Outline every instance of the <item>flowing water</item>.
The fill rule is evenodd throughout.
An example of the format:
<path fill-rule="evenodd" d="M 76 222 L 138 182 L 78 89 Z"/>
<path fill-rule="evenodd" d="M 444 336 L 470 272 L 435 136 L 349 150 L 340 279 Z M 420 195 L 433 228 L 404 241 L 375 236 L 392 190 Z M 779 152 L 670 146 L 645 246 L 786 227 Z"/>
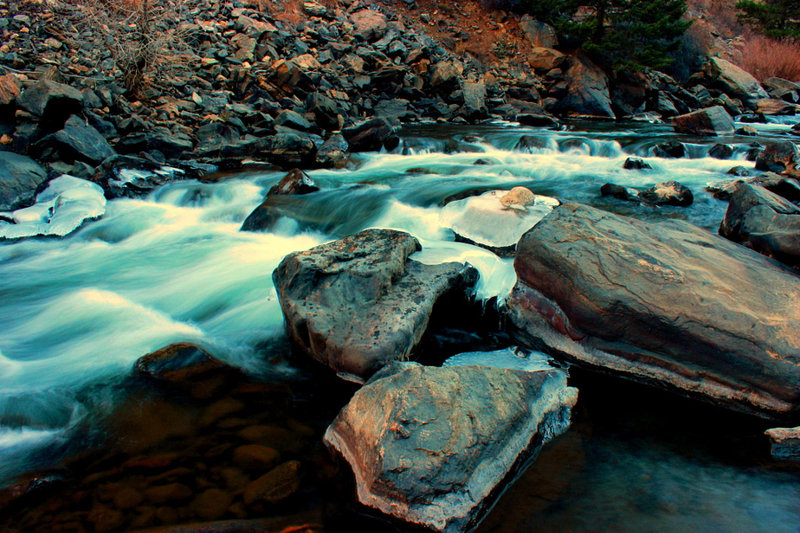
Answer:
<path fill-rule="evenodd" d="M 754 167 L 746 158 L 751 143 L 782 136 L 794 121 L 786 119 L 759 126 L 760 137 L 733 137 L 710 140 L 677 136 L 667 126 L 643 124 L 574 124 L 559 132 L 502 124 L 477 126 L 421 125 L 404 129 L 402 145 L 394 153 L 360 154 L 353 169 L 310 171 L 321 190 L 313 194 L 279 199 L 285 216 L 271 233 L 239 232 L 240 224 L 283 174 L 276 172 L 242 174 L 212 183 L 189 181 L 168 184 L 146 198 L 110 200 L 105 215 L 64 239 L 35 239 L 0 244 L 0 487 L 24 471 L 54 463 L 86 438 L 103 439 L 95 421 L 107 415 L 125 400 L 125 382 L 136 358 L 177 341 L 194 342 L 263 381 L 289 379 L 299 371 L 286 359 L 267 353 L 284 340 L 281 313 L 270 275 L 284 255 L 370 227 L 390 227 L 412 232 L 424 246 L 414 257 L 424 262 L 467 261 L 480 270 L 479 299 L 506 295 L 515 281 L 511 260 L 455 240 L 441 216 L 443 200 L 474 191 L 525 186 L 538 194 L 591 204 L 614 212 L 652 220 L 680 218 L 715 232 L 727 206 L 703 190 L 706 184 L 731 178 L 724 173 L 733 166 Z M 700 531 L 800 531 L 800 478 L 795 470 L 761 466 L 764 450 L 730 461 L 699 445 L 701 458 L 683 456 L 659 431 L 631 439 L 629 433 L 588 420 L 603 417 L 596 412 L 576 422 L 575 438 L 583 441 L 579 462 L 567 452 L 564 470 L 575 485 L 527 511 L 515 508 L 516 530 L 488 521 L 495 530 L 646 531 L 684 531 L 690 526 Z M 695 201 L 691 207 L 651 207 L 599 197 L 600 185 L 609 182 L 642 189 L 665 180 L 676 180 L 693 190 Z M 688 158 L 674 159 L 653 157 L 656 144 L 676 140 L 686 143 Z M 529 489 L 533 474 L 527 474 L 501 502 L 501 506 L 527 501 L 520 487 Z M 716 141 L 734 146 L 733 159 L 720 161 L 706 155 Z M 623 163 L 630 155 L 646 160 L 653 170 L 623 170 Z M 523 134 L 537 139 L 530 153 L 512 150 Z M 650 494 L 668 499 L 657 511 L 648 512 Z M 588 518 L 586 507 L 596 514 L 597 523 Z M 625 401 L 611 405 L 624 411 Z"/>

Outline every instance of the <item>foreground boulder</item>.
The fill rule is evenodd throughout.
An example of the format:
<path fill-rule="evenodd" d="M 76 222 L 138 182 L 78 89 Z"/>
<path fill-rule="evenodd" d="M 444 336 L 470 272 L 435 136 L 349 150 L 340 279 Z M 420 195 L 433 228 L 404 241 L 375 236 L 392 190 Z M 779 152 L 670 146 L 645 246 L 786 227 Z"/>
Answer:
<path fill-rule="evenodd" d="M 475 244 L 493 251 L 499 255 L 513 256 L 516 243 L 523 234 L 537 223 L 560 202 L 553 198 L 535 195 L 525 187 L 516 187 L 510 191 L 490 191 L 481 195 L 451 202 L 444 207 L 441 214 L 442 225 L 451 228 L 459 240 Z"/>
<path fill-rule="evenodd" d="M 791 428 L 775 428 L 767 430 L 765 433 L 771 442 L 771 455 L 775 458 L 781 460 L 800 461 L 800 426 Z"/>
<path fill-rule="evenodd" d="M 676 131 L 696 135 L 710 136 L 727 135 L 732 135 L 735 129 L 733 119 L 721 105 L 709 108 L 703 109 L 675 117 L 672 120 Z"/>
<path fill-rule="evenodd" d="M 791 265 L 800 265 L 800 208 L 782 197 L 757 184 L 737 182 L 730 198 L 728 208 L 719 229 L 721 235 L 735 242 L 741 243 L 759 252 Z"/>
<path fill-rule="evenodd" d="M 360 502 L 402 520 L 438 531 L 459 532 L 474 527 L 502 489 L 502 483 L 512 478 L 538 451 L 542 445 L 564 431 L 569 424 L 570 412 L 577 399 L 577 390 L 566 386 L 566 374 L 559 370 L 528 372 L 479 366 L 425 367 L 410 363 L 398 363 L 378 374 L 357 392 L 327 430 L 324 440 L 347 460 L 354 472 Z"/>
<path fill-rule="evenodd" d="M 578 204 L 560 205 L 519 241 L 515 263 L 518 281 L 507 303 L 508 316 L 520 342 L 575 360 L 589 367 L 677 391 L 728 407 L 769 416 L 790 415 L 800 406 L 800 305 L 800 278 L 766 258 L 682 221 L 650 223 L 622 217 Z"/>
<path fill-rule="evenodd" d="M 37 188 L 46 181 L 47 173 L 37 162 L 26 156 L 0 150 L 0 211 L 8 211 L 24 207 L 33 203 Z"/>
<path fill-rule="evenodd" d="M 34 205 L 11 212 L 0 212 L 0 239 L 16 239 L 40 236 L 62 237 L 71 233 L 80 227 L 85 221 L 99 218 L 105 213 L 106 199 L 100 185 L 65 174 L 49 182 L 45 190 L 38 194 Z"/>
<path fill-rule="evenodd" d="M 446 294 L 470 289 L 477 282 L 478 273 L 472 266 L 456 263 L 426 265 L 409 259 L 409 255 L 420 249 L 419 242 L 407 233 L 391 230 L 371 229 L 285 257 L 272 274 L 290 337 L 302 350 L 347 378 L 361 381 L 391 361 L 407 359 L 424 334 L 435 303 Z"/>

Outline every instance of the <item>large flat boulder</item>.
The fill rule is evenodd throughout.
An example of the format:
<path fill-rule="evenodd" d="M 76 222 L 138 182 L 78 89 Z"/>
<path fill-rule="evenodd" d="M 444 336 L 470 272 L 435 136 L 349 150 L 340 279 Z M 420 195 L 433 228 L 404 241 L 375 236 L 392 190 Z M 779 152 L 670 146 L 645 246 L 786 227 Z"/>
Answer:
<path fill-rule="evenodd" d="M 726 407 L 768 416 L 790 416 L 797 413 L 800 393 L 800 278 L 767 258 L 682 221 L 646 222 L 619 216 L 578 204 L 565 204 L 558 207 L 520 240 L 514 265 L 519 279 L 507 303 L 508 315 L 519 341 L 602 371 L 685 393 Z"/>
<path fill-rule="evenodd" d="M 564 431 L 569 424 L 570 412 L 577 399 L 577 390 L 566 386 L 566 374 L 559 370 L 525 371 L 477 366 L 425 367 L 410 363 L 398 363 L 378 374 L 357 392 L 327 430 L 324 440 L 347 460 L 354 472 L 360 502 L 404 521 L 438 531 L 457 532 L 473 529 L 507 482 L 534 457 L 542 445 Z"/>
<path fill-rule="evenodd" d="M 290 337 L 301 349 L 347 378 L 361 381 L 389 362 L 407 359 L 420 341 L 426 329 L 435 303 L 446 294 L 471 288 L 477 280 L 477 271 L 471 266 L 458 263 L 427 265 L 409 259 L 409 255 L 420 249 L 419 242 L 407 233 L 393 230 L 371 229 L 285 257 L 272 274 Z"/>

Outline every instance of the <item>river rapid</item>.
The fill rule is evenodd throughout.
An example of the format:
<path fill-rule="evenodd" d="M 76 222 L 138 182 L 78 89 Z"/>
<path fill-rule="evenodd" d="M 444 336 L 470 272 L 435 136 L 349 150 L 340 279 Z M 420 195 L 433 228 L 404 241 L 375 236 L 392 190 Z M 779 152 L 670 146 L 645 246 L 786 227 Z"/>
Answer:
<path fill-rule="evenodd" d="M 256 171 L 205 182 L 171 182 L 146 198 L 110 200 L 105 215 L 64 239 L 37 239 L 0 243 L 0 487 L 33 468 L 47 467 L 84 446 L 103 441 L 104 429 L 97 422 L 112 413 L 129 395 L 125 383 L 137 358 L 177 341 L 194 342 L 262 381 L 287 381 L 300 372 L 289 359 L 272 352 L 287 351 L 281 313 L 270 274 L 285 255 L 370 227 L 398 228 L 414 234 L 424 246 L 414 257 L 424 262 L 467 261 L 481 272 L 477 298 L 505 297 L 516 280 L 511 260 L 457 241 L 441 215 L 444 199 L 471 191 L 524 186 L 537 193 L 650 220 L 679 217 L 715 233 L 727 206 L 704 190 L 707 184 L 733 178 L 725 173 L 735 165 L 754 169 L 747 156 L 751 143 L 784 136 L 794 117 L 756 126 L 760 136 L 701 139 L 673 134 L 668 126 L 643 123 L 573 123 L 561 132 L 501 123 L 471 127 L 441 124 L 409 126 L 401 132 L 402 144 L 392 153 L 357 154 L 353 169 L 308 171 L 322 190 L 312 194 L 280 199 L 286 216 L 271 233 L 239 232 L 242 222 L 285 173 Z M 583 378 L 588 384 L 575 415 L 575 427 L 554 443 L 508 492 L 482 527 L 486 531 L 757 531 L 797 533 L 800 522 L 800 471 L 770 462 L 759 435 L 763 425 L 635 387 Z M 691 207 L 653 207 L 600 197 L 600 186 L 607 182 L 642 189 L 671 179 L 690 187 L 696 199 Z M 685 142 L 688 156 L 679 160 L 653 156 L 656 144 L 675 140 Z M 707 153 L 716 141 L 731 145 L 735 152 L 730 160 L 711 159 Z M 530 153 L 512 150 L 523 134 L 541 139 Z M 643 158 L 652 170 L 623 170 L 626 157 Z M 725 449 L 744 441 L 739 454 Z"/>

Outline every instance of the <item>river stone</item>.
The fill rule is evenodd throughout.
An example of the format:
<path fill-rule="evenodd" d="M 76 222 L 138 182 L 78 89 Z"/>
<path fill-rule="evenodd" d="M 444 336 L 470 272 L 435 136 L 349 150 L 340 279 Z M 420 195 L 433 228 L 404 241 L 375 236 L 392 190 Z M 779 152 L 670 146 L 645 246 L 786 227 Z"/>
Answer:
<path fill-rule="evenodd" d="M 733 120 L 726 110 L 721 106 L 714 106 L 675 117 L 672 120 L 676 131 L 696 135 L 710 136 L 725 135 L 732 135 L 734 132 L 734 124 Z"/>
<path fill-rule="evenodd" d="M 263 202 L 250 213 L 241 226 L 240 231 L 265 231 L 271 229 L 282 215 L 281 210 L 276 207 L 274 199 L 275 196 L 302 195 L 317 192 L 319 188 L 311 177 L 301 170 L 293 169 L 284 176 L 279 183 L 270 188 Z"/>
<path fill-rule="evenodd" d="M 578 204 L 565 204 L 558 207 L 519 241 L 515 263 L 518 280 L 507 303 L 508 316 L 520 343 L 573 359 L 591 368 L 685 393 L 729 408 L 771 416 L 795 413 L 800 402 L 800 293 L 800 278 L 767 258 L 682 221 L 646 222 L 619 216 Z"/>
<path fill-rule="evenodd" d="M 789 174 L 798 174 L 797 166 L 800 161 L 800 150 L 795 143 L 788 141 L 767 142 L 765 148 L 757 155 L 755 167 L 757 170 L 770 171 L 778 173 L 785 172 Z"/>
<path fill-rule="evenodd" d="M 800 265 L 800 207 L 759 185 L 753 183 L 737 182 L 731 195 L 727 211 L 719 229 L 721 235 L 735 242 L 741 243 L 759 252 L 791 265 Z"/>
<path fill-rule="evenodd" d="M 351 466 L 355 475 L 359 502 L 407 522 L 439 531 L 456 532 L 468 530 L 476 525 L 508 480 L 523 469 L 545 443 L 566 430 L 578 391 L 566 385 L 566 374 L 559 370 L 531 372 L 476 366 L 429 367 L 408 363 L 395 363 L 358 390 L 327 430 L 324 437 L 326 444 L 339 452 Z"/>
<path fill-rule="evenodd" d="M 693 195 L 690 189 L 675 181 L 668 181 L 657 184 L 646 190 L 639 192 L 638 196 L 643 202 L 654 205 L 690 206 L 693 202 Z"/>
<path fill-rule="evenodd" d="M 424 334 L 435 303 L 444 295 L 470 289 L 477 282 L 478 273 L 472 266 L 456 263 L 426 265 L 409 259 L 409 255 L 421 248 L 418 241 L 407 233 L 393 230 L 369 229 L 345 238 L 286 256 L 272 274 L 291 340 L 305 352 L 333 369 L 343 377 L 360 381 L 393 360 L 407 359 Z"/>
<path fill-rule="evenodd" d="M 776 459 L 794 461 L 800 461 L 800 426 L 791 428 L 773 428 L 766 431 L 765 434 L 771 441 L 771 455 Z"/>
<path fill-rule="evenodd" d="M 448 203 L 442 210 L 440 217 L 442 226 L 451 228 L 459 239 L 491 250 L 500 255 L 513 256 L 516 243 L 523 234 L 537 223 L 559 203 L 556 199 L 543 196 L 538 196 L 525 189 L 530 196 L 526 203 L 504 205 L 503 201 L 510 192 L 494 190 L 480 195 Z"/>
<path fill-rule="evenodd" d="M 0 212 L 0 239 L 16 239 L 40 236 L 62 237 L 72 233 L 87 221 L 101 217 L 105 213 L 106 201 L 102 188 L 95 183 L 67 175 L 63 175 L 48 183 L 47 189 L 38 194 L 34 205 L 11 212 Z"/>
<path fill-rule="evenodd" d="M 46 181 L 47 173 L 37 162 L 27 156 L 5 151 L 0 151 L 0 211 L 9 211 L 30 205 L 34 201 L 35 193 L 38 187 Z"/>
<path fill-rule="evenodd" d="M 754 108 L 758 99 L 770 97 L 766 91 L 762 88 L 757 79 L 747 72 L 728 61 L 718 57 L 715 57 L 710 59 L 707 69 L 709 75 L 720 87 L 725 93 L 734 98 L 738 98 Z"/>

